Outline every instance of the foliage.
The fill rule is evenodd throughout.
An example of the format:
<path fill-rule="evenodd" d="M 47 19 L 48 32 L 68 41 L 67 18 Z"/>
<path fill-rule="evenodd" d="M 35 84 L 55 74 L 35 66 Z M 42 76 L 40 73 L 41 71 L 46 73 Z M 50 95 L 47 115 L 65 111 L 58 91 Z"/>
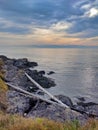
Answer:
<path fill-rule="evenodd" d="M 6 96 L 7 86 L 1 78 L 0 79 L 0 109 L 2 110 L 6 110 L 7 106 Z"/>
<path fill-rule="evenodd" d="M 4 64 L 2 60 L 0 58 L 0 109 L 2 110 L 6 110 L 7 106 L 6 95 L 6 91 L 8 90 L 7 86 L 3 80 L 4 76 L 4 72 L 2 68 L 2 67 Z"/>
<path fill-rule="evenodd" d="M 3 78 L 4 76 L 4 72 L 2 68 L 4 64 L 1 58 L 0 61 L 0 78 Z"/>
<path fill-rule="evenodd" d="M 39 118 L 35 119 L 28 118 L 24 118 L 17 115 L 11 115 L 5 114 L 1 112 L 0 113 L 0 130 L 98 130 L 98 121 L 93 120 L 89 120 L 85 126 L 82 126 L 80 127 L 77 121 L 73 122 L 67 122 L 63 124 L 63 123 L 53 121 L 46 119 Z"/>

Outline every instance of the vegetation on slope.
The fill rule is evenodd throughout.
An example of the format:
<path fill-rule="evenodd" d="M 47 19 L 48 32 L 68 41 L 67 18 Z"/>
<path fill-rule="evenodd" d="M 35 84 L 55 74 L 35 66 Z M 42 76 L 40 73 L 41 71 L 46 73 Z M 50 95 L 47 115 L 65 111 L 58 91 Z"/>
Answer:
<path fill-rule="evenodd" d="M 0 109 L 4 111 L 5 109 L 6 111 L 7 105 L 6 96 L 7 86 L 3 80 L 4 76 L 4 72 L 2 68 L 2 67 L 4 64 L 2 60 L 0 58 Z"/>
<path fill-rule="evenodd" d="M 58 122 L 53 121 L 46 119 L 41 119 L 39 118 L 35 119 L 25 118 L 15 115 L 11 115 L 5 114 L 1 112 L 0 113 L 0 130 L 98 130 L 98 121 L 91 120 L 89 121 L 88 122 L 85 126 L 80 127 L 77 121 L 71 122 L 72 123 L 68 122 L 64 123 L 65 124 Z"/>

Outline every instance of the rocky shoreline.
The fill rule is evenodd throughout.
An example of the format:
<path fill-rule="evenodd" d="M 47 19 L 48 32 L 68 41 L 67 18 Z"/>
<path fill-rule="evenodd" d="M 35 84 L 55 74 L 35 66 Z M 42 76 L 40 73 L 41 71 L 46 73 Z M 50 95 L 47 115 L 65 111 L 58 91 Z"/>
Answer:
<path fill-rule="evenodd" d="M 94 115 L 94 118 L 98 119 L 98 104 L 90 102 L 86 102 L 84 98 L 82 97 L 80 97 L 78 102 L 75 106 L 72 102 L 70 98 L 63 95 L 57 95 L 56 97 L 66 104 L 72 108 L 77 110 L 76 112 L 70 109 L 66 109 L 59 106 L 55 106 L 53 105 L 40 100 L 35 100 L 22 94 L 14 90 L 9 87 L 8 91 L 7 92 L 7 98 L 8 104 L 7 113 L 16 114 L 22 115 L 22 116 L 34 118 L 37 117 L 44 117 L 58 121 L 64 122 L 66 120 L 71 120 L 69 121 L 75 120 L 79 120 L 80 123 L 85 123 L 86 120 L 90 118 L 88 115 L 84 114 L 85 113 L 90 113 L 92 115 Z M 45 88 L 48 88 L 53 87 L 56 85 L 53 79 L 49 78 L 45 76 L 45 71 L 39 71 L 34 68 L 35 67 L 39 65 L 37 64 L 39 63 L 27 61 L 29 60 L 25 58 L 21 59 L 11 59 L 1 55 L 0 58 L 3 62 L 4 63 L 3 68 L 5 75 L 3 79 L 6 82 L 10 83 L 23 89 L 30 92 L 35 94 L 44 96 L 43 92 L 42 92 L 34 85 L 33 85 L 25 75 L 25 72 L 29 74 L 32 78 L 42 86 Z M 80 112 L 77 112 L 79 109 L 79 111 L 83 111 L 84 112 L 82 115 Z M 52 72 L 48 74 L 50 74 L 55 73 L 51 71 L 49 72 Z M 32 68 L 34 69 L 29 69 Z"/>

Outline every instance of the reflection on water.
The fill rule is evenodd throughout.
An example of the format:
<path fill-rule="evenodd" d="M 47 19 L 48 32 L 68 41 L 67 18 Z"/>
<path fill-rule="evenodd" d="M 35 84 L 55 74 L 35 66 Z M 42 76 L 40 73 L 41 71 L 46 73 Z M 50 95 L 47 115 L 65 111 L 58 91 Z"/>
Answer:
<path fill-rule="evenodd" d="M 39 64 L 40 65 L 36 68 L 39 69 L 43 69 L 47 71 L 45 72 L 51 71 L 51 70 L 56 72 L 56 74 L 49 76 L 54 79 L 57 85 L 57 86 L 50 89 L 49 90 L 51 93 L 56 94 L 64 94 L 71 97 L 72 98 L 76 96 L 82 96 L 87 97 L 93 100 L 94 101 L 98 102 L 98 93 L 97 95 L 98 89 L 98 50 L 96 49 L 38 49 L 22 47 L 19 48 L 17 47 L 2 48 L 4 47 L 0 48 L 0 54 L 3 54 L 9 56 L 7 57 L 16 58 L 14 57 L 18 58 L 27 57 L 29 60 L 38 62 Z"/>

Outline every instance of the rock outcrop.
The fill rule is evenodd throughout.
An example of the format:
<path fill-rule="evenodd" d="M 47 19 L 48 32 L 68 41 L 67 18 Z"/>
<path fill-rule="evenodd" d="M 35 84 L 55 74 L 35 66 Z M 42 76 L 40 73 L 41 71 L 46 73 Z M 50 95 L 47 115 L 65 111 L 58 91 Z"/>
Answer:
<path fill-rule="evenodd" d="M 61 95 L 56 96 L 56 97 L 71 108 L 73 108 L 77 110 L 76 112 L 74 109 L 74 111 L 70 109 L 63 108 L 57 105 L 56 106 L 45 102 L 40 100 L 36 100 L 32 98 L 26 96 L 16 91 L 9 88 L 9 89 L 7 92 L 7 99 L 9 104 L 8 107 L 7 112 L 10 113 L 14 114 L 16 113 L 25 116 L 34 118 L 35 117 L 44 117 L 58 121 L 73 120 L 79 120 L 81 124 L 82 123 L 86 123 L 85 122 L 89 117 L 88 115 L 82 114 L 78 112 L 77 111 L 81 111 L 88 112 L 95 115 L 98 115 L 98 104 L 84 103 L 84 98 L 80 98 L 81 102 L 76 105 L 73 104 L 70 98 L 65 96 Z M 32 78 L 42 86 L 45 88 L 49 88 L 54 86 L 56 85 L 54 81 L 54 80 L 45 76 L 45 72 L 44 70 L 40 71 L 35 70 L 37 69 L 30 70 L 31 66 L 33 68 L 38 65 L 36 62 L 29 62 L 28 59 L 25 58 L 21 59 L 12 59 L 8 58 L 5 56 L 0 56 L 0 59 L 2 59 L 4 63 L 3 68 L 3 69 L 5 73 L 4 79 L 5 81 L 10 83 L 23 89 L 32 93 L 37 94 L 41 93 L 41 92 L 35 85 L 31 83 L 27 77 L 25 76 L 25 72 L 29 74 Z M 43 97 L 44 99 L 44 94 Z"/>

